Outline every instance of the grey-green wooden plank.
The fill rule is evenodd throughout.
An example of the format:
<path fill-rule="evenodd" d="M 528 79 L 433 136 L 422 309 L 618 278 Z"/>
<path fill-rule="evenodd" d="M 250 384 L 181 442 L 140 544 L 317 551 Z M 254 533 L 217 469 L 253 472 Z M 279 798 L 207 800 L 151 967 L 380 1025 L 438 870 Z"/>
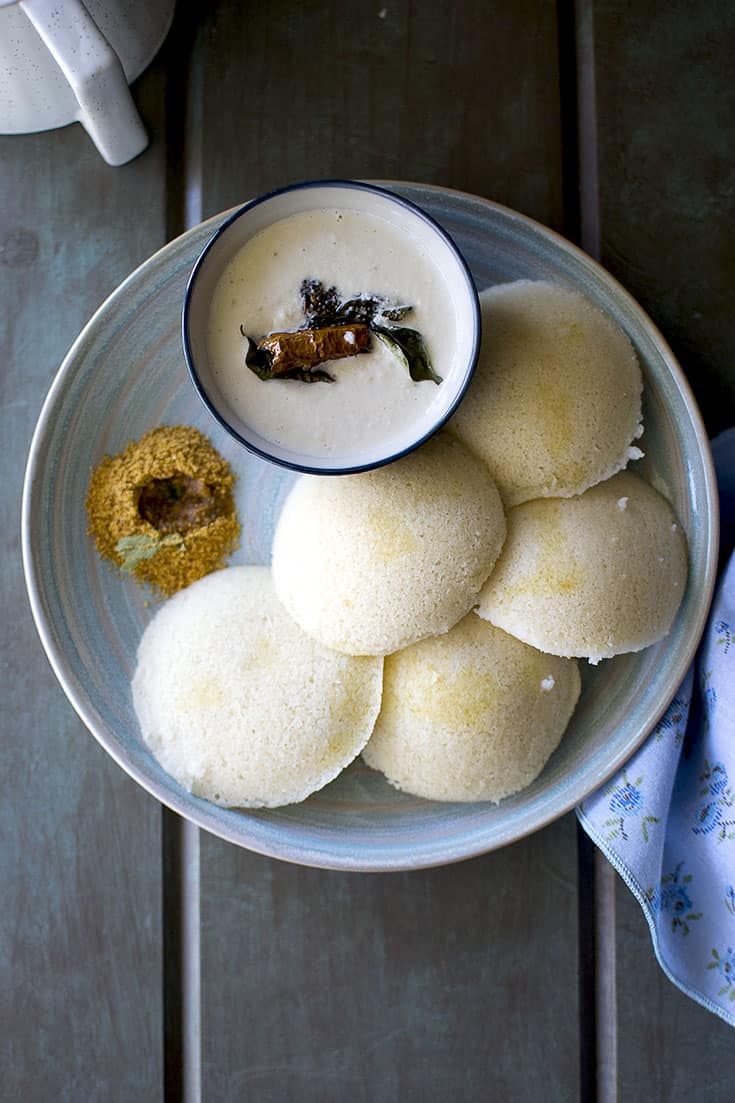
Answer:
<path fill-rule="evenodd" d="M 706 3 L 600 0 L 594 5 L 603 264 L 616 274 L 658 323 L 682 363 L 713 435 L 735 421 L 735 325 L 732 318 L 735 277 L 735 87 L 732 70 L 732 49 L 735 38 L 735 6 L 727 0 L 710 0 Z"/>
<path fill-rule="evenodd" d="M 36 417 L 59 363 L 82 325 L 116 284 L 165 240 L 163 73 L 160 63 L 139 81 L 134 92 L 154 136 L 153 146 L 131 165 L 113 169 L 104 164 L 79 126 L 42 134 L 0 138 L 0 380 L 3 489 L 0 518 L 4 651 L 1 692 L 3 727 L 0 755 L 5 789 L 0 804 L 2 911 L 0 922 L 0 1005 L 1 1099 L 138 1102 L 161 1098 L 162 1074 L 160 809 L 106 755 L 79 721 L 54 678 L 32 624 L 20 564 L 20 495 L 25 459 Z"/>
<path fill-rule="evenodd" d="M 385 876 L 348 875 L 295 868 L 243 852 L 203 834 L 201 838 L 202 1051 L 204 1100 L 338 1101 L 480 1099 L 578 1098 L 577 904 L 575 826 L 569 817 L 541 834 L 498 853 L 449 869 Z M 220 2 L 198 32 L 198 49 L 190 77 L 190 156 L 205 215 L 290 180 L 331 175 L 413 179 L 441 183 L 501 200 L 558 227 L 562 224 L 555 11 L 553 5 L 465 2 L 450 6 L 279 2 L 261 8 Z"/>
<path fill-rule="evenodd" d="M 618 1033 L 618 1099 L 672 1103 L 732 1103 L 735 1068 L 735 1042 L 732 1028 L 686 996 L 664 976 L 653 954 L 648 928 L 640 908 L 622 881 L 616 877 Z"/>
<path fill-rule="evenodd" d="M 647 309 L 674 347 L 699 401 L 711 435 L 735 421 L 735 322 L 732 307 L 735 272 L 735 91 L 731 71 L 731 44 L 735 36 L 735 8 L 723 1 L 694 6 L 681 0 L 664 6 L 651 0 L 634 5 L 613 0 L 597 0 L 594 6 L 594 30 L 602 260 Z M 732 1029 L 683 995 L 667 980 L 655 961 L 645 920 L 626 888 L 619 881 L 616 890 L 618 1038 L 617 1098 L 679 1101 L 695 1098 L 715 1103 L 729 1099 L 735 1062 Z"/>
<path fill-rule="evenodd" d="M 234 1103 L 243 1099 L 277 1103 L 359 1103 L 497 1099 L 501 1100 L 578 1099 L 575 822 L 568 816 L 550 828 L 503 851 L 451 867 L 392 875 L 344 874 L 287 866 L 202 837 L 202 884 L 203 1098 L 214 1103 Z"/>
<path fill-rule="evenodd" d="M 308 178 L 356 176 L 435 183 L 481 195 L 512 206 L 557 228 L 562 226 L 562 205 L 555 6 L 550 0 L 463 0 L 447 5 L 375 0 L 274 0 L 267 4 L 242 5 L 235 0 L 218 0 L 200 19 L 198 40 L 205 71 L 193 74 L 193 88 L 203 95 L 202 201 L 204 217 L 273 187 Z"/>

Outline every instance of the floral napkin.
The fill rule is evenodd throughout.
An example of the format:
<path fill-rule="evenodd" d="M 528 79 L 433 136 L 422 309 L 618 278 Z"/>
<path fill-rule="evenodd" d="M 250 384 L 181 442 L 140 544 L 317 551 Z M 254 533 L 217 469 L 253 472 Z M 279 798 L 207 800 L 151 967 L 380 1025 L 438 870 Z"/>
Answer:
<path fill-rule="evenodd" d="M 732 547 L 735 522 L 735 428 L 713 441 L 722 515 L 720 579 L 697 657 L 662 720 L 622 772 L 584 801 L 576 811 L 581 824 L 627 884 L 645 913 L 657 958 L 667 976 L 688 995 L 735 1027 L 735 554 Z"/>

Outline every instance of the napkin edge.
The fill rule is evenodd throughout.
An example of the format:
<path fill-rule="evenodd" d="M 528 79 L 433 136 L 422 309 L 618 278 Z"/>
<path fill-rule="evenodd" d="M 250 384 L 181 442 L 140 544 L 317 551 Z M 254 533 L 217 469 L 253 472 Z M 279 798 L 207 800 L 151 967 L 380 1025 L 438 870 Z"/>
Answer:
<path fill-rule="evenodd" d="M 594 844 L 598 848 L 626 885 L 640 906 L 647 922 L 656 959 L 668 980 L 687 996 L 697 1002 L 708 1011 L 715 1014 L 728 1025 L 735 1028 L 735 1015 L 697 989 L 689 986 L 677 978 L 663 956 L 653 913 L 642 889 L 637 880 L 627 867 L 601 837 L 580 806 L 576 806 L 575 812 L 580 825 Z"/>

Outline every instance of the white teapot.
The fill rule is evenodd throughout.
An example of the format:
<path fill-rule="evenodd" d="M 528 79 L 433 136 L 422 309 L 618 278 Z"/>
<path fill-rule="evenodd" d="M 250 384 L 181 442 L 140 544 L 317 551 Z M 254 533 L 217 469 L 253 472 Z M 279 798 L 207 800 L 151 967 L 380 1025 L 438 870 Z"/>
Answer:
<path fill-rule="evenodd" d="M 111 165 L 120 165 L 138 155 L 149 142 L 127 85 L 146 68 L 163 42 L 172 20 L 176 0 L 0 0 L 0 133 L 23 133 L 60 127 L 77 120 L 85 127 L 103 158 Z"/>

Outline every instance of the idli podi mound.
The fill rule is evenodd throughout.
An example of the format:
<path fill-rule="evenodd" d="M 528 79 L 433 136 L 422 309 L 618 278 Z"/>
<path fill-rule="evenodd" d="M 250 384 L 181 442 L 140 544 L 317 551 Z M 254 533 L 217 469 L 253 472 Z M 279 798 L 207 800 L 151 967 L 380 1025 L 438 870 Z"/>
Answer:
<path fill-rule="evenodd" d="M 385 659 L 383 702 L 374 733 L 362 754 L 369 766 L 383 772 L 392 785 L 411 794 L 440 801 L 498 801 L 526 787 L 537 777 L 565 731 L 580 693 L 580 677 L 575 661 L 543 654 L 470 614 L 444 635 L 422 641 Z"/>
<path fill-rule="evenodd" d="M 643 480 L 628 472 L 624 472 L 574 498 L 537 500 L 520 505 L 508 512 L 508 537 L 498 564 L 482 591 L 477 613 L 498 627 L 545 652 L 562 656 L 586 657 L 593 662 L 625 652 L 639 651 L 660 639 L 668 633 L 684 592 L 688 568 L 685 536 L 668 501 Z"/>
<path fill-rule="evenodd" d="M 579 293 L 549 283 L 523 280 L 486 289 L 480 296 L 484 338 L 473 380 L 450 424 L 452 431 L 488 465 L 507 508 L 538 497 L 565 497 L 577 495 L 625 467 L 629 460 L 642 454 L 630 445 L 641 433 L 642 376 L 632 344 L 620 327 L 592 302 Z"/>
<path fill-rule="evenodd" d="M 272 807 L 301 801 L 336 777 L 360 752 L 370 736 L 381 700 L 382 659 L 349 657 L 330 650 L 304 634 L 289 617 L 275 595 L 267 567 L 234 567 L 209 575 L 178 594 L 161 607 L 142 635 L 132 687 L 134 705 L 144 739 L 163 768 L 193 793 L 223 806 Z"/>
<path fill-rule="evenodd" d="M 89 529 L 100 555 L 168 597 L 209 573 L 220 568 L 237 545 L 240 529 L 233 498 L 234 473 L 206 436 L 192 426 L 162 426 L 152 429 L 115 456 L 105 456 L 91 475 L 86 501 Z"/>
<path fill-rule="evenodd" d="M 416 451 L 389 465 L 364 473 L 337 478 L 302 476 L 296 483 L 283 507 L 274 538 L 272 568 L 276 593 L 302 630 L 328 647 L 353 655 L 384 655 L 425 637 L 445 632 L 471 609 L 499 554 L 505 535 L 505 519 L 500 497 L 486 467 L 453 438 L 441 433 Z"/>

